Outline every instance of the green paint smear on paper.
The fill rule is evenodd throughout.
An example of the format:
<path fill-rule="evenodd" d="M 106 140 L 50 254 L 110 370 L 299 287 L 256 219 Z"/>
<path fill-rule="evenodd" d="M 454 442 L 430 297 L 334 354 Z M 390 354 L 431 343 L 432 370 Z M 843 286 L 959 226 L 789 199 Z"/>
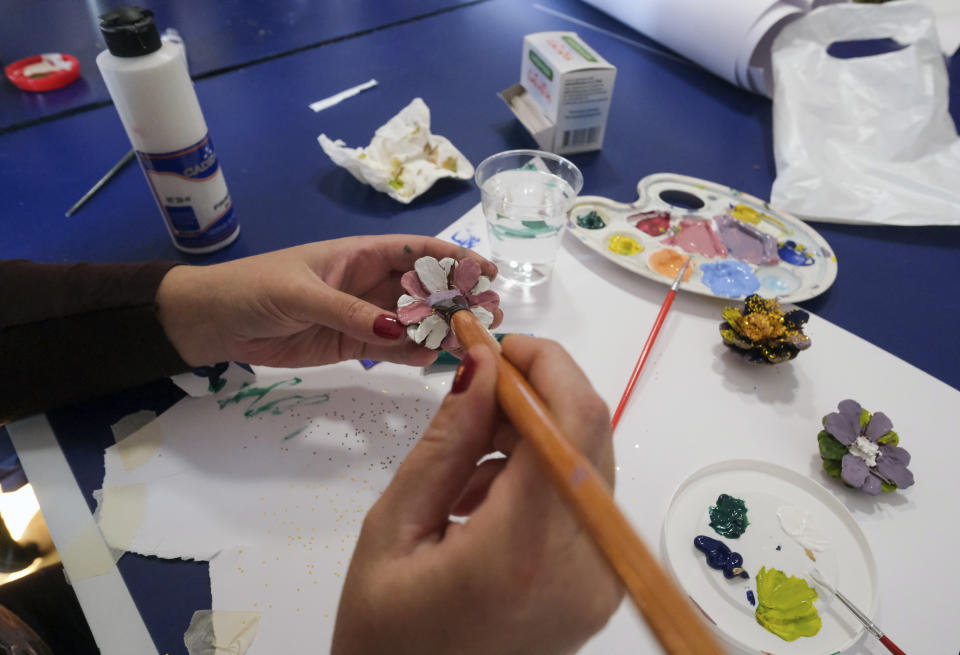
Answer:
<path fill-rule="evenodd" d="M 303 427 L 285 436 L 283 440 L 285 441 L 293 438 L 297 436 L 302 433 L 305 429 L 305 427 Z"/>
<path fill-rule="evenodd" d="M 757 605 L 755 616 L 759 624 L 769 631 L 787 641 L 793 641 L 800 637 L 808 637 L 816 635 L 823 625 L 813 601 L 818 600 L 818 594 L 804 579 L 794 576 L 789 577 L 780 570 L 763 568 L 756 574 L 757 594 Z"/>
<path fill-rule="evenodd" d="M 739 538 L 745 531 L 749 523 L 747 516 L 747 508 L 743 500 L 722 493 L 717 500 L 717 504 L 709 507 L 710 525 L 719 535 L 729 538 Z"/>
<path fill-rule="evenodd" d="M 231 404 L 238 404 L 247 399 L 252 399 L 243 415 L 248 418 L 265 413 L 280 415 L 285 411 L 294 407 L 320 404 L 329 400 L 329 394 L 319 394 L 312 396 L 306 396 L 299 394 L 291 394 L 264 402 L 267 395 L 283 385 L 296 386 L 302 382 L 301 378 L 296 377 L 280 381 L 266 387 L 252 387 L 247 383 L 235 394 L 229 398 L 217 401 L 221 410 Z"/>

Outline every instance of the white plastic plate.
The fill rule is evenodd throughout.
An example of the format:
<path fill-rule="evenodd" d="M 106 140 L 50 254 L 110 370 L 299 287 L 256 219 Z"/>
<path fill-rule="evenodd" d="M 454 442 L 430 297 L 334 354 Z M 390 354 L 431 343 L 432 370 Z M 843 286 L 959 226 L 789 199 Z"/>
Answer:
<path fill-rule="evenodd" d="M 815 585 L 808 571 L 815 565 L 836 583 L 837 588 L 870 616 L 875 616 L 878 604 L 878 570 L 868 542 L 852 516 L 836 498 L 816 482 L 785 468 L 759 461 L 735 460 L 711 465 L 693 474 L 676 490 L 665 519 L 662 552 L 668 567 L 684 590 L 708 618 L 724 641 L 750 652 L 783 655 L 831 655 L 849 648 L 865 631 L 861 623 L 828 592 Z M 755 618 L 755 607 L 748 602 L 746 590 L 756 591 L 755 574 L 762 566 L 807 579 L 820 595 L 815 603 L 823 624 L 817 635 L 786 641 L 762 627 Z M 786 505 L 809 512 L 811 525 L 830 541 L 828 548 L 814 554 L 816 562 L 811 561 L 800 544 L 782 530 L 776 511 Z M 709 508 L 722 493 L 745 500 L 749 525 L 738 539 L 723 538 L 709 526 Z M 693 546 L 694 537 L 702 534 L 720 540 L 742 555 L 750 579 L 726 579 L 721 571 L 708 567 L 704 554 Z"/>

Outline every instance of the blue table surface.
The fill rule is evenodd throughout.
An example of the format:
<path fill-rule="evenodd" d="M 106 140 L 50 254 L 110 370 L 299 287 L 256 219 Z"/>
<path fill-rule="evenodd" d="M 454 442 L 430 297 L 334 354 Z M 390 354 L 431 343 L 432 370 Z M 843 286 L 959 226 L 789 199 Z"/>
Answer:
<path fill-rule="evenodd" d="M 666 171 L 707 178 L 767 199 L 774 176 L 770 101 L 739 90 L 701 70 L 540 11 L 530 0 L 488 0 L 203 79 L 196 86 L 243 227 L 237 243 L 213 255 L 191 258 L 173 249 L 140 170 L 129 166 L 69 220 L 62 213 L 130 148 L 113 107 L 102 107 L 0 136 L 0 214 L 3 218 L 0 258 L 23 257 L 50 262 L 171 259 L 211 263 L 315 240 L 349 235 L 406 232 L 434 235 L 479 202 L 473 183 L 445 181 L 407 207 L 359 183 L 325 156 L 315 139 L 321 132 L 354 146 L 367 144 L 375 129 L 418 95 L 431 107 L 433 132 L 448 137 L 474 164 L 495 151 L 536 146 L 496 94 L 518 80 L 522 35 L 543 30 L 574 30 L 619 68 L 604 150 L 570 157 L 585 173 L 584 193 L 630 202 L 636 198 L 636 181 L 648 174 Z M 839 275 L 832 289 L 802 305 L 960 389 L 960 346 L 951 334 L 960 314 L 951 285 L 960 277 L 960 229 L 861 227 L 816 224 L 839 258 Z M 201 566 L 127 555 L 118 564 L 161 653 L 183 653 L 182 634 L 194 609 L 210 607 L 209 584 Z M 102 484 L 102 449 L 112 443 L 108 425 L 122 415 L 146 407 L 160 411 L 180 397 L 167 381 L 49 414 L 85 497 Z M 653 43 L 576 0 L 551 0 L 547 6 L 654 47 Z M 374 77 L 381 85 L 317 115 L 306 107 L 310 102 Z M 952 90 L 953 114 L 957 118 L 960 96 Z M 637 285 L 656 284 L 638 277 Z"/>
<path fill-rule="evenodd" d="M 48 52 L 63 52 L 75 56 L 79 60 L 81 79 L 63 89 L 42 93 L 22 92 L 4 77 L 0 87 L 0 131 L 78 111 L 92 104 L 109 102 L 109 97 L 94 60 L 105 47 L 99 31 L 99 16 L 116 7 L 136 5 L 153 10 L 158 29 L 175 28 L 186 44 L 191 73 L 196 77 L 202 77 L 299 49 L 310 47 L 470 4 L 477 0 L 397 0 L 380 2 L 348 0 L 309 2 L 301 0 L 274 0 L 267 2 L 252 0 L 220 0 L 216 2 L 197 2 L 193 0 L 96 0 L 92 2 L 61 0 L 38 2 L 27 0 L 0 0 L 0 62 L 5 66 L 23 58 Z"/>

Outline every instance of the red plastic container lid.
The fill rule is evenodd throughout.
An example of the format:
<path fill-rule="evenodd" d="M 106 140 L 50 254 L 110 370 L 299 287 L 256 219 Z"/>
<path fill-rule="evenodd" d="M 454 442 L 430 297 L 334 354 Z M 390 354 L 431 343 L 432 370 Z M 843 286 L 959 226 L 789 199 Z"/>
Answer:
<path fill-rule="evenodd" d="M 5 67 L 5 72 L 8 78 L 18 87 L 23 90 L 39 92 L 57 89 L 65 86 L 75 81 L 79 76 L 79 61 L 71 55 L 60 53 L 48 53 L 24 58 Z"/>

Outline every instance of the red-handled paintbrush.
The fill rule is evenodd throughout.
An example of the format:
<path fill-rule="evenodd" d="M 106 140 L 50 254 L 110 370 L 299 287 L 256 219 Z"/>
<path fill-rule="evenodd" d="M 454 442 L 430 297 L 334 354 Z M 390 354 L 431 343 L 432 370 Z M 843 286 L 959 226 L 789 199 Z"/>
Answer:
<path fill-rule="evenodd" d="M 879 639 L 879 640 L 889 651 L 895 655 L 906 655 L 903 651 L 886 636 L 874 622 L 829 582 L 817 567 L 812 567 L 809 572 L 814 581 L 836 596 L 861 622 L 869 632 Z"/>
<path fill-rule="evenodd" d="M 670 308 L 690 262 L 689 257 L 684 263 L 672 284 L 657 316 L 650 333 L 644 345 L 626 388 L 620 400 L 612 419 L 612 429 L 615 429 L 623 412 L 641 371 L 650 352 L 662 325 Z"/>

